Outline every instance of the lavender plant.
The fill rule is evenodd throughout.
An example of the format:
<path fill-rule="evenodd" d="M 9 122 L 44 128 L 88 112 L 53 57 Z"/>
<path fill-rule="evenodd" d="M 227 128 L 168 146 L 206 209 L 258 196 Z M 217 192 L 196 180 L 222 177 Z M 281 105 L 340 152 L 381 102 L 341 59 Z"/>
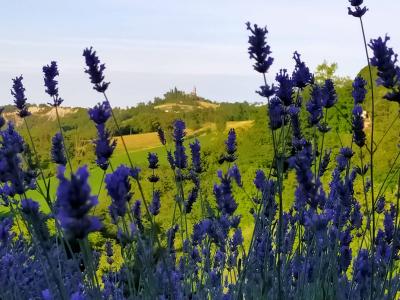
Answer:
<path fill-rule="evenodd" d="M 399 69 L 394 51 L 387 47 L 388 37 L 371 40 L 372 58 L 368 56 L 362 19 L 367 10 L 362 0 L 350 0 L 349 14 L 360 19 L 369 68 L 370 85 L 361 77 L 354 78 L 352 95 L 355 102 L 348 121 L 352 126 L 352 142 L 336 151 L 324 148 L 325 136 L 330 134 L 328 111 L 340 100 L 331 78 L 319 85 L 297 51 L 293 55 L 295 65 L 293 73 L 283 69 L 275 76 L 276 83 L 267 84 L 266 75 L 273 62 L 271 49 L 267 42 L 267 29 L 246 23 L 250 33 L 248 50 L 255 71 L 262 74 L 263 84 L 257 93 L 266 98 L 266 122 L 271 132 L 273 155 L 270 169 L 258 169 L 254 176 L 250 212 L 253 223 L 250 236 L 246 235 L 238 209 L 241 204 L 234 191 L 247 189 L 240 170 L 238 135 L 234 129 L 229 130 L 212 190 L 208 196 L 202 177 L 205 168 L 200 141 L 195 138 L 187 150 L 185 121 L 179 119 L 174 122 L 170 140 L 163 128 L 158 128 L 158 134 L 176 184 L 170 227 L 165 230 L 158 225 L 157 219 L 164 208 L 163 195 L 158 187 L 162 177 L 158 153 L 148 153 L 148 168 L 152 174 L 146 178 L 151 187 L 150 202 L 143 188 L 141 170 L 133 163 L 123 138 L 121 138 L 130 165 L 113 166 L 111 159 L 117 143 L 105 126 L 110 116 L 120 134 L 120 127 L 105 92 L 111 83 L 103 81 L 105 68 L 92 47 L 83 51 L 92 87 L 106 99 L 87 112 L 97 128 L 97 138 L 94 142 L 97 166 L 103 171 L 103 178 L 110 202 L 108 214 L 117 231 L 113 243 L 109 240 L 99 249 L 89 238 L 96 234 L 105 234 L 102 220 L 92 214 L 99 198 L 91 193 L 88 168 L 84 165 L 74 172 L 67 153 L 59 119 L 60 131 L 52 139 L 51 159 L 58 165 L 56 197 L 51 198 L 47 178 L 42 179 L 47 192 L 40 193 L 49 205 L 50 213 L 44 213 L 37 201 L 28 197 L 30 190 L 41 189 L 39 175 L 24 162 L 25 143 L 10 121 L 4 129 L 5 121 L 0 112 L 0 203 L 8 209 L 10 215 L 0 221 L 0 299 L 359 299 L 393 299 L 399 296 L 400 278 L 399 183 L 395 199 L 386 199 L 383 188 L 375 188 L 374 155 L 379 145 L 374 140 L 374 98 L 371 65 L 378 69 L 378 82 L 388 90 L 384 98 L 399 103 Z M 58 95 L 57 80 L 58 70 L 55 61 L 43 68 L 46 91 L 53 99 L 52 105 L 57 109 L 63 101 Z M 29 115 L 21 76 L 14 79 L 12 93 L 19 117 L 25 120 Z M 366 132 L 364 109 L 368 88 L 371 92 L 371 133 Z M 289 173 L 295 176 L 296 183 L 293 198 L 285 199 L 284 188 Z M 190 229 L 190 217 L 199 198 L 201 203 L 201 214 Z M 361 181 L 363 188 L 360 200 L 355 187 L 357 181 Z M 106 267 L 98 267 L 102 256 L 106 258 Z M 55 233 L 48 229 L 51 222 L 55 223 Z M 365 162 L 363 151 L 369 153 L 369 162 Z M 120 254 L 122 261 L 117 265 L 115 254 Z M 66 175 L 65 167 L 68 162 L 71 173 Z M 392 168 L 398 168 L 395 158 Z"/>

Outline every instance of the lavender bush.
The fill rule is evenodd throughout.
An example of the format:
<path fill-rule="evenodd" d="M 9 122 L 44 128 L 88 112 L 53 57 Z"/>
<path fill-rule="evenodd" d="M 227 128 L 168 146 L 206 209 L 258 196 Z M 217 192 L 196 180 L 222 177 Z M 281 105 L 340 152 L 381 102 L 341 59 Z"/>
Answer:
<path fill-rule="evenodd" d="M 119 132 L 120 128 L 106 93 L 111 84 L 105 81 L 105 66 L 92 48 L 85 49 L 83 54 L 93 89 L 104 97 L 104 101 L 88 111 L 90 119 L 95 123 L 98 135 L 94 143 L 97 165 L 104 173 L 103 180 L 111 202 L 109 209 L 110 218 L 118 230 L 116 243 L 107 242 L 102 253 L 94 250 L 87 236 L 102 230 L 103 224 L 94 214 L 98 196 L 93 194 L 88 183 L 89 174 L 86 165 L 74 171 L 66 150 L 62 125 L 57 111 L 59 131 L 52 139 L 51 159 L 58 165 L 58 186 L 55 198 L 50 195 L 50 183 L 41 170 L 25 162 L 24 149 L 28 146 L 12 125 L 0 117 L 0 202 L 9 210 L 9 217 L 0 220 L 0 299 L 278 299 L 393 299 L 399 296 L 400 274 L 399 190 L 395 199 L 387 199 L 374 181 L 376 141 L 374 135 L 374 100 L 372 66 L 378 69 L 378 83 L 388 89 L 385 99 L 400 103 L 400 69 L 397 65 L 397 55 L 387 45 L 389 37 L 374 39 L 367 45 L 362 19 L 367 10 L 362 0 L 350 0 L 348 14 L 360 20 L 369 70 L 369 86 L 361 76 L 354 79 L 353 86 L 354 107 L 351 113 L 352 141 L 350 145 L 343 145 L 334 159 L 331 149 L 324 149 L 324 138 L 330 131 L 327 116 L 338 100 L 333 81 L 329 79 L 319 85 L 298 52 L 294 52 L 295 69 L 292 73 L 283 69 L 277 74 L 275 84 L 267 84 L 266 74 L 273 63 L 271 48 L 267 41 L 267 29 L 246 23 L 250 34 L 248 53 L 254 62 L 253 69 L 262 75 L 263 84 L 257 93 L 266 98 L 268 125 L 272 133 L 273 163 L 269 170 L 257 170 L 254 179 L 255 197 L 250 198 L 254 222 L 250 239 L 245 242 L 234 189 L 244 187 L 237 159 L 237 137 L 234 128 L 229 131 L 212 195 L 205 195 L 201 175 L 204 170 L 200 143 L 197 139 L 186 148 L 186 129 L 184 121 L 176 120 L 173 125 L 172 142 L 168 144 L 165 131 L 160 127 L 158 133 L 176 182 L 176 194 L 171 225 L 167 232 L 161 232 L 156 218 L 163 207 L 160 189 L 159 159 L 156 153 L 148 153 L 148 167 L 152 174 L 146 179 L 141 177 L 141 170 L 134 165 L 122 136 L 121 140 L 129 161 L 128 165 L 113 166 L 110 160 L 117 145 L 106 126 L 110 118 Z M 62 102 L 55 78 L 59 73 L 56 62 L 43 67 L 45 88 L 56 110 Z M 20 117 L 28 128 L 29 109 L 21 76 L 13 79 L 12 95 Z M 284 198 L 283 189 L 287 173 L 291 170 L 296 174 L 296 187 L 293 200 Z M 369 88 L 371 99 L 371 124 L 369 136 L 365 133 L 363 107 Z M 31 189 L 39 190 L 51 212 L 44 215 L 37 201 L 26 196 Z M 201 201 L 201 218 L 190 229 L 188 219 L 196 201 Z M 355 181 L 362 181 L 364 194 L 358 200 L 354 190 Z M 152 187 L 149 198 L 142 186 L 143 180 L 148 180 Z M 100 256 L 106 256 L 106 267 L 99 269 Z M 358 154 L 367 161 L 357 164 L 352 157 Z M 124 260 L 119 264 L 114 264 L 117 250 Z M 29 132 L 30 146 L 36 154 L 35 146 Z M 208 197 L 216 200 L 209 206 L 204 199 Z M 284 210 L 284 203 L 293 203 L 289 210 Z M 367 46 L 373 51 L 373 57 L 369 59 Z M 334 165 L 332 173 L 327 172 L 329 164 Z M 48 228 L 54 222 L 54 231 Z M 307 90 L 310 96 L 304 101 Z"/>

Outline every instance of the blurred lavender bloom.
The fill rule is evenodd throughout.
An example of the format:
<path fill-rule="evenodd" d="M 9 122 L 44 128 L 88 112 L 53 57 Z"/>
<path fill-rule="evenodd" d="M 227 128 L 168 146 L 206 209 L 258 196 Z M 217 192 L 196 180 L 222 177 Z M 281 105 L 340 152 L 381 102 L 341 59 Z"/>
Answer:
<path fill-rule="evenodd" d="M 149 168 L 154 170 L 158 168 L 159 166 L 158 161 L 159 163 L 158 157 L 156 153 L 150 153 L 149 151 L 148 155 L 147 159 L 148 159 L 149 166 L 148 166 Z"/>
<path fill-rule="evenodd" d="M 386 35 L 384 39 L 380 37 L 376 39 L 371 39 L 369 46 L 373 51 L 373 56 L 371 59 L 371 65 L 377 67 L 378 71 L 377 85 L 382 85 L 386 88 L 391 90 L 385 94 L 384 98 L 390 101 L 394 101 L 400 103 L 400 85 L 399 81 L 400 75 L 400 68 L 396 65 L 397 61 L 397 54 L 395 54 L 392 48 L 387 47 L 387 43 L 390 39 L 390 37 Z"/>
<path fill-rule="evenodd" d="M 5 107 L 0 107 L 0 129 L 4 126 L 6 122 L 2 114 L 3 114 L 4 108 Z"/>
<path fill-rule="evenodd" d="M 101 93 L 104 93 L 107 89 L 110 83 L 108 82 L 104 82 L 104 77 L 103 73 L 105 69 L 105 64 L 101 64 L 99 59 L 92 47 L 84 49 L 83 54 L 87 68 L 86 70 L 85 68 L 85 73 L 89 74 L 90 79 L 91 81 L 94 85 L 93 89 Z"/>
<path fill-rule="evenodd" d="M 97 135 L 98 135 L 97 139 L 92 142 L 95 144 L 96 163 L 102 170 L 106 171 L 109 165 L 109 161 L 114 151 L 117 144 L 116 140 L 110 137 L 110 132 L 106 129 L 104 124 L 96 124 L 97 131 Z"/>
<path fill-rule="evenodd" d="M 276 75 L 276 80 L 279 84 L 275 94 L 282 102 L 284 106 L 288 106 L 292 104 L 293 100 L 292 98 L 293 96 L 294 81 L 290 78 L 288 73 L 286 69 L 281 69 L 279 73 L 277 74 Z"/>
<path fill-rule="evenodd" d="M 98 104 L 92 108 L 89 108 L 88 113 L 91 120 L 97 124 L 105 124 L 110 117 L 111 115 L 111 108 L 109 104 L 109 102 L 105 101 L 103 102 Z"/>
<path fill-rule="evenodd" d="M 318 173 L 320 177 L 325 173 L 328 167 L 330 160 L 331 151 L 329 148 L 327 151 L 326 149 L 323 157 L 321 161 L 321 165 L 319 167 L 319 171 Z"/>
<path fill-rule="evenodd" d="M 189 144 L 191 150 L 192 158 L 192 162 L 193 170 L 197 173 L 201 173 L 202 171 L 201 161 L 200 152 L 201 148 L 200 143 L 198 139 L 194 139 L 196 140 L 194 142 Z"/>
<path fill-rule="evenodd" d="M 224 214 L 233 215 L 233 214 L 237 208 L 237 204 L 233 196 L 232 192 L 232 188 L 230 179 L 226 176 L 225 176 L 221 178 L 221 184 L 219 185 L 215 184 L 214 187 L 214 194 L 216 198 L 217 202 L 218 210 Z"/>
<path fill-rule="evenodd" d="M 266 178 L 265 173 L 261 170 L 257 170 L 256 173 L 254 181 L 253 181 L 255 186 L 258 190 L 262 191 L 263 187 L 264 189 Z"/>
<path fill-rule="evenodd" d="M 363 110 L 361 106 L 360 105 L 356 105 L 353 109 L 352 114 L 353 115 L 352 122 L 353 136 L 353 140 L 357 146 L 362 147 L 365 145 L 366 137 L 366 135 L 364 131 L 364 125 Z"/>
<path fill-rule="evenodd" d="M 18 115 L 19 117 L 24 118 L 30 115 L 31 114 L 28 110 L 28 106 L 26 97 L 25 96 L 25 89 L 22 82 L 23 78 L 22 74 L 21 76 L 12 79 L 13 83 L 11 94 L 14 98 L 14 103 L 16 107 L 18 110 Z"/>
<path fill-rule="evenodd" d="M 52 141 L 51 156 L 54 163 L 65 166 L 67 162 L 66 156 L 65 155 L 65 151 L 62 136 L 60 132 L 58 132 L 53 136 Z"/>
<path fill-rule="evenodd" d="M 306 108 L 310 115 L 309 116 L 309 122 L 311 126 L 313 126 L 317 125 L 322 118 L 323 116 L 323 109 L 322 111 L 323 105 L 322 101 L 323 97 L 321 87 L 317 85 L 314 85 L 311 92 L 311 96 L 310 100 L 306 103 Z"/>
<path fill-rule="evenodd" d="M 157 133 L 160 141 L 162 145 L 166 145 L 166 140 L 164 130 L 160 127 L 157 128 Z"/>
<path fill-rule="evenodd" d="M 155 216 L 159 214 L 161 205 L 160 200 L 160 196 L 161 194 L 159 190 L 155 190 L 153 194 L 152 201 L 149 206 L 149 210 L 152 215 Z"/>
<path fill-rule="evenodd" d="M 336 104 L 337 100 L 337 96 L 333 81 L 330 79 L 326 79 L 324 85 L 322 88 L 322 103 L 323 107 L 327 108 L 331 108 L 332 107 Z"/>
<path fill-rule="evenodd" d="M 37 216 L 39 213 L 39 203 L 31 199 L 26 198 L 21 200 L 21 208 L 22 212 L 28 215 Z"/>
<path fill-rule="evenodd" d="M 310 73 L 309 69 L 306 65 L 300 58 L 300 55 L 296 50 L 293 55 L 293 59 L 294 59 L 296 63 L 295 70 L 293 71 L 292 78 L 294 85 L 298 88 L 302 89 L 306 87 L 307 85 L 315 83 L 314 82 L 314 78 L 312 74 Z"/>
<path fill-rule="evenodd" d="M 292 125 L 293 137 L 298 140 L 302 138 L 301 129 L 301 123 L 299 118 L 300 108 L 294 105 L 290 105 L 292 106 L 289 106 L 288 111 L 287 111 L 290 117 L 291 125 Z"/>
<path fill-rule="evenodd" d="M 225 140 L 225 145 L 226 153 L 227 153 L 224 158 L 227 162 L 234 162 L 237 158 L 236 154 L 237 148 L 236 134 L 235 129 L 231 128 L 228 133 L 228 137 L 226 141 Z"/>
<path fill-rule="evenodd" d="M 53 101 L 54 102 L 49 105 L 56 107 L 60 106 L 63 101 L 64 100 L 60 98 L 58 94 L 58 81 L 54 78 L 59 75 L 57 64 L 55 61 L 51 61 L 50 65 L 47 65 L 42 68 L 44 75 L 44 84 L 46 88 L 45 92 L 50 95 L 49 96 L 54 98 Z"/>
<path fill-rule="evenodd" d="M 361 76 L 357 76 L 354 80 L 352 84 L 353 89 L 352 92 L 352 96 L 354 100 L 354 104 L 361 104 L 364 102 L 367 91 L 366 87 L 367 83 Z"/>
<path fill-rule="evenodd" d="M 375 211 L 379 214 L 383 213 L 385 206 L 385 197 L 381 196 L 377 199 L 376 206 Z"/>
<path fill-rule="evenodd" d="M 199 191 L 198 187 L 194 186 L 196 187 L 191 188 L 193 189 L 189 192 L 188 198 L 184 205 L 185 205 L 185 211 L 186 213 L 190 213 L 193 207 L 193 205 L 197 199 L 198 197 Z"/>
<path fill-rule="evenodd" d="M 269 121 L 270 128 L 273 130 L 276 130 L 282 127 L 284 123 L 285 114 L 285 110 L 281 100 L 279 98 L 275 97 L 269 101 L 268 109 Z"/>
<path fill-rule="evenodd" d="M 174 130 L 173 135 L 175 143 L 174 160 L 174 164 L 177 168 L 181 169 L 185 169 L 187 166 L 187 156 L 185 152 L 185 148 L 183 144 L 184 138 L 186 136 L 186 132 L 185 131 L 186 127 L 185 122 L 179 119 L 174 122 Z"/>
<path fill-rule="evenodd" d="M 395 230 L 394 221 L 395 219 L 390 212 L 385 212 L 384 220 L 383 225 L 384 223 L 384 230 L 386 241 L 387 243 L 391 243 L 393 240 L 395 232 L 396 228 Z"/>
<path fill-rule="evenodd" d="M 74 175 L 72 172 L 70 181 L 64 177 L 65 166 L 59 166 L 57 177 L 60 181 L 57 191 L 57 205 L 58 209 L 57 218 L 60 222 L 61 226 L 66 232 L 69 237 L 75 239 L 83 239 L 91 232 L 100 230 L 102 226 L 101 222 L 97 218 L 88 215 L 89 210 L 98 203 L 97 196 L 90 196 L 90 187 L 87 181 L 89 176 L 86 166 L 80 167 Z"/>
<path fill-rule="evenodd" d="M 237 165 L 235 163 L 228 171 L 228 175 L 235 180 L 235 181 L 240 188 L 241 186 L 242 188 L 243 184 L 241 177 L 240 171 Z"/>
<path fill-rule="evenodd" d="M 112 202 L 109 208 L 111 214 L 114 215 L 123 217 L 127 210 L 127 203 L 131 200 L 132 194 L 130 191 L 131 189 L 131 185 L 129 179 L 131 169 L 124 165 L 120 165 L 113 173 L 106 175 L 105 180 L 106 186 L 108 193 L 112 200 Z"/>
<path fill-rule="evenodd" d="M 255 64 L 253 66 L 256 71 L 262 73 L 266 73 L 272 64 L 274 60 L 270 55 L 272 53 L 269 46 L 266 41 L 266 36 L 268 32 L 266 28 L 260 28 L 255 23 L 252 29 L 251 24 L 252 23 L 248 22 L 246 24 L 247 28 L 251 33 L 253 35 L 249 36 L 248 42 L 250 45 L 248 51 L 250 58 L 255 60 Z"/>
<path fill-rule="evenodd" d="M 273 84 L 270 86 L 267 84 L 262 85 L 264 86 L 260 86 L 260 90 L 255 92 L 257 93 L 261 96 L 264 97 L 269 98 L 275 94 L 277 89 Z"/>
<path fill-rule="evenodd" d="M 360 18 L 369 10 L 364 6 L 363 8 L 359 7 L 362 5 L 363 1 L 364 0 L 349 0 L 350 4 L 350 5 L 354 7 L 354 11 L 352 8 L 348 7 L 348 14 L 353 16 L 356 17 Z"/>

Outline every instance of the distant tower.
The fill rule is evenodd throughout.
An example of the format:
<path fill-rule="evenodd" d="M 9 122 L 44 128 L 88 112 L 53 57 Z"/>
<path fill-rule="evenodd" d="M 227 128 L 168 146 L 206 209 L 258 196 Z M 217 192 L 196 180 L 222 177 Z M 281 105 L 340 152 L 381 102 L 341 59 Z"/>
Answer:
<path fill-rule="evenodd" d="M 193 91 L 191 93 L 192 96 L 197 97 L 197 93 L 196 86 L 194 86 Z"/>

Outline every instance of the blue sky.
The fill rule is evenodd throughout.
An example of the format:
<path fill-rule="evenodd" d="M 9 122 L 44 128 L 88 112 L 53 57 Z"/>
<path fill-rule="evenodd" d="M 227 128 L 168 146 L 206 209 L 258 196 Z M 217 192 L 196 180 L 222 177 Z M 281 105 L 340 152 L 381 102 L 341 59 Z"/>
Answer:
<path fill-rule="evenodd" d="M 0 25 L 0 105 L 11 102 L 10 90 L 12 77 L 23 74 L 25 79 L 26 93 L 30 102 L 38 103 L 50 101 L 44 92 L 41 67 L 54 59 L 60 64 L 60 93 L 67 106 L 92 106 L 102 98 L 92 89 L 84 69 L 82 50 L 88 46 L 93 46 L 107 67 L 106 79 L 112 82 L 109 89 L 110 102 L 118 106 L 131 106 L 139 102 L 151 100 L 175 86 L 189 92 L 196 86 L 199 95 L 218 101 L 261 101 L 254 92 L 262 82 L 260 76 L 253 71 L 247 53 L 247 32 L 244 25 L 246 21 L 269 27 L 269 40 L 275 61 L 269 76 L 269 81 L 280 68 L 293 69 L 292 53 L 298 50 L 312 70 L 325 59 L 339 64 L 338 74 L 354 77 L 365 64 L 359 21 L 347 15 L 347 0 L 266 0 L 262 1 L 208 0 L 189 1 L 179 0 L 155 0 L 149 1 L 121 0 L 41 1 L 1 0 Z M 398 13 L 400 9 L 400 0 L 365 0 L 366 5 L 370 8 L 364 19 L 367 34 L 369 38 L 389 33 L 394 51 L 400 51 L 400 32 L 398 28 Z"/>

